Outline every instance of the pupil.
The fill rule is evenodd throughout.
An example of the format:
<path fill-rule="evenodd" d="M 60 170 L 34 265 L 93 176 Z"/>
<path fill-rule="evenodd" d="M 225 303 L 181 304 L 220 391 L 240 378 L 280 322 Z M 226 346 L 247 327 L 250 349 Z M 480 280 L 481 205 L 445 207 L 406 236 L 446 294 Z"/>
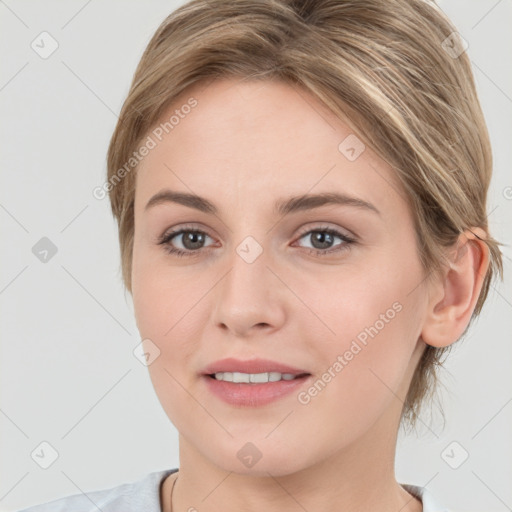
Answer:
<path fill-rule="evenodd" d="M 201 247 L 201 243 L 205 242 L 204 241 L 204 236 L 200 233 L 189 232 L 184 238 L 183 242 L 185 247 L 188 249 L 196 249 Z"/>
<path fill-rule="evenodd" d="M 316 248 L 320 249 L 324 249 L 329 247 L 330 243 L 332 243 L 332 235 L 329 233 L 319 232 L 315 232 L 317 233 L 312 234 L 313 240 L 313 246 Z M 320 247 L 316 247 L 316 242 L 320 242 Z"/>

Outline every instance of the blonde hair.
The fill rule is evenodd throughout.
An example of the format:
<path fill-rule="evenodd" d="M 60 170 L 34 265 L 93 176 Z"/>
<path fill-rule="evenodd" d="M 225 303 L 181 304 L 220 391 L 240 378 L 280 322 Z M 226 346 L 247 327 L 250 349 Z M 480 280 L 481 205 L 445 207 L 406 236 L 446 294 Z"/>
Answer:
<path fill-rule="evenodd" d="M 107 156 L 109 195 L 113 214 L 118 222 L 123 280 L 130 293 L 134 227 L 135 163 L 132 172 L 126 166 L 133 153 L 177 97 L 192 84 L 218 77 L 237 77 L 255 80 L 281 80 L 308 91 L 339 117 L 350 123 L 356 135 L 393 166 L 413 211 L 420 259 L 428 275 L 442 268 L 446 248 L 452 246 L 464 229 L 481 226 L 488 234 L 486 199 L 492 171 L 492 155 L 485 122 L 477 96 L 469 60 L 454 27 L 435 4 L 424 0 L 257 0 L 193 0 L 171 13 L 159 27 L 143 53 L 110 143 Z M 446 349 L 427 346 L 414 374 L 402 414 L 414 423 L 421 403 L 434 394 L 436 370 Z M 502 276 L 500 244 L 489 235 L 485 239 L 490 251 L 490 264 L 472 318 L 479 314 L 496 271 Z"/>

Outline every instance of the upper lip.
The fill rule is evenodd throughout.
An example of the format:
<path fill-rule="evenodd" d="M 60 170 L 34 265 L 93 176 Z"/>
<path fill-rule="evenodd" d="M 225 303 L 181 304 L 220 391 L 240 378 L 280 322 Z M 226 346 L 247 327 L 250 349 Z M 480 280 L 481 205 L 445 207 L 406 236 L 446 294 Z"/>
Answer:
<path fill-rule="evenodd" d="M 263 359 L 240 360 L 233 358 L 226 358 L 214 362 L 204 368 L 202 373 L 208 375 L 216 373 L 225 372 L 258 373 L 264 373 L 273 372 L 293 374 L 294 375 L 307 374 L 310 373 L 304 370 L 271 360 Z"/>

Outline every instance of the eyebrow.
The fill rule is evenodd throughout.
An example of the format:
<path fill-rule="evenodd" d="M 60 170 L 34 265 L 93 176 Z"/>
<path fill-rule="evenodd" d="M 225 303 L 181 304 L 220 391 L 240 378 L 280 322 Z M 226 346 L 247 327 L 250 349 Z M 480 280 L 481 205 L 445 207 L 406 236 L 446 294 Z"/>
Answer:
<path fill-rule="evenodd" d="M 283 216 L 290 213 L 314 209 L 327 205 L 339 205 L 350 206 L 371 211 L 380 215 L 380 211 L 372 204 L 362 199 L 345 194 L 327 193 L 308 194 L 281 199 L 276 202 L 274 206 L 274 211 Z M 194 194 L 173 191 L 169 189 L 165 189 L 152 196 L 145 207 L 145 211 L 159 204 L 174 203 L 198 210 L 205 213 L 214 214 L 218 214 L 218 209 L 212 202 L 207 199 Z"/>

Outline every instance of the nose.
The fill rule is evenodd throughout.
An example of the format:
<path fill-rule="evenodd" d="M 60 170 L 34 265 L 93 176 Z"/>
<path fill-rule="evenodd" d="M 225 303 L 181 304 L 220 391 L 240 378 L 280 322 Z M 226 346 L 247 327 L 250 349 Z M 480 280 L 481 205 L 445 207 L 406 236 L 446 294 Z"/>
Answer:
<path fill-rule="evenodd" d="M 216 292 L 214 296 L 215 305 L 213 311 L 213 324 L 236 337 L 248 337 L 266 331 L 270 333 L 280 329 L 286 320 L 286 288 L 276 275 L 275 269 L 270 270 L 271 262 L 265 250 L 253 260 L 256 248 L 254 242 L 247 245 L 242 244 L 229 256 L 227 264 L 230 268 L 216 287 Z"/>

